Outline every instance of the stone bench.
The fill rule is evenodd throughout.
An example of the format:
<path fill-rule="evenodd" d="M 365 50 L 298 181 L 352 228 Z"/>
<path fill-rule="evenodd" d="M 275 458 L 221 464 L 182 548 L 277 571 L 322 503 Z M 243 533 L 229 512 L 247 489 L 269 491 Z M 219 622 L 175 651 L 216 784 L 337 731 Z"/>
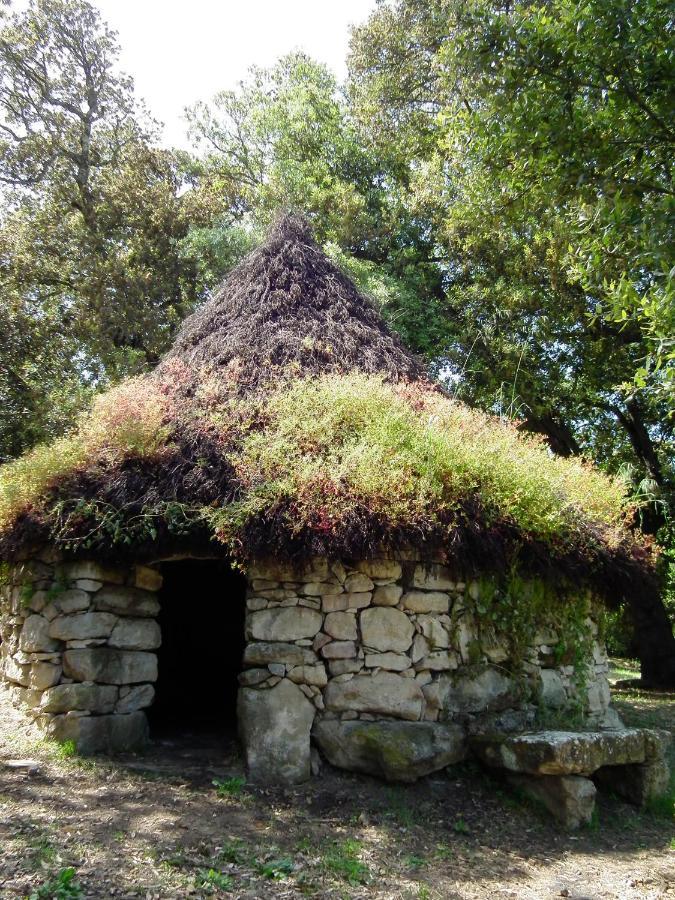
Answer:
<path fill-rule="evenodd" d="M 471 750 L 479 760 L 490 767 L 505 770 L 508 783 L 539 801 L 566 827 L 575 828 L 591 819 L 595 806 L 596 786 L 607 789 L 635 805 L 642 806 L 650 799 L 664 793 L 668 786 L 669 774 L 666 751 L 670 737 L 668 733 L 654 730 L 626 728 L 602 732 L 545 731 L 511 736 L 482 736 L 471 739 Z"/>

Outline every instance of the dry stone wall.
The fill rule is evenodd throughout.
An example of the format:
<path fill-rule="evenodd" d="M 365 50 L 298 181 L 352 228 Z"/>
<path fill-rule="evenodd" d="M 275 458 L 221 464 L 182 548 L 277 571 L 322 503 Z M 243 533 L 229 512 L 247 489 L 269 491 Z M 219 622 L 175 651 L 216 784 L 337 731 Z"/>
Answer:
<path fill-rule="evenodd" d="M 162 640 L 155 618 L 160 608 L 156 594 L 161 585 L 161 574 L 151 567 L 139 566 L 126 570 L 103 566 L 91 561 L 63 563 L 44 557 L 11 568 L 0 590 L 0 669 L 17 702 L 25 706 L 48 735 L 60 741 L 73 740 L 82 753 L 135 748 L 147 740 L 147 722 L 143 710 L 152 704 L 157 671 L 156 649 Z"/>
<path fill-rule="evenodd" d="M 558 637 L 552 630 L 537 635 L 516 667 L 505 644 L 482 634 L 474 611 L 480 599 L 481 583 L 465 581 L 443 565 L 384 559 L 332 563 L 318 558 L 301 571 L 276 562 L 259 562 L 250 568 L 247 602 L 247 642 L 240 681 L 239 715 L 244 731 L 263 720 L 266 735 L 277 735 L 277 745 L 283 745 L 289 722 L 307 721 L 307 702 L 314 706 L 312 732 L 316 743 L 332 764 L 397 780 L 413 779 L 464 757 L 466 736 L 493 731 L 514 731 L 531 725 L 541 705 L 558 712 L 581 704 L 589 724 L 617 724 L 609 708 L 608 665 L 604 650 L 596 640 L 585 676 L 585 696 L 580 699 L 573 666 L 556 664 L 554 650 Z M 304 726 L 304 737 L 292 735 L 297 781 L 307 774 L 310 764 L 308 726 Z M 247 750 L 249 770 L 254 778 L 269 779 L 268 757 L 253 748 Z M 598 634 L 594 623 L 588 618 L 589 634 Z M 297 748 L 304 747 L 301 760 Z"/>
<path fill-rule="evenodd" d="M 260 561 L 249 567 L 246 603 L 246 645 L 239 678 L 238 723 L 252 780 L 294 782 L 308 778 L 311 769 L 310 736 L 333 765 L 405 781 L 458 761 L 466 754 L 467 737 L 498 731 L 511 732 L 529 727 L 541 705 L 560 712 L 579 700 L 573 667 L 556 664 L 554 647 L 559 637 L 551 630 L 534 636 L 521 661 L 510 660 L 508 647 L 476 619 L 483 587 L 438 564 L 426 565 L 411 558 L 334 562 L 317 558 L 300 569 L 272 561 Z M 145 709 L 152 704 L 161 636 L 157 620 L 162 567 L 111 568 L 88 561 L 63 563 L 45 556 L 11 568 L 0 590 L 0 663 L 5 681 L 48 734 L 60 740 L 74 740 L 81 752 L 132 748 L 147 739 Z M 606 655 L 595 641 L 581 700 L 591 724 L 617 724 L 609 707 Z"/>

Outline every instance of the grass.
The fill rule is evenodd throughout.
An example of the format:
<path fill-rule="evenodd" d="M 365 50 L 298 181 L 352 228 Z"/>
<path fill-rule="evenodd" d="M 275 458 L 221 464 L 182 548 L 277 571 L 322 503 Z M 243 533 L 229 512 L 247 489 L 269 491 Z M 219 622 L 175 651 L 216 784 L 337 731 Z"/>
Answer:
<path fill-rule="evenodd" d="M 313 515 L 319 505 L 328 517 L 349 515 L 345 508 L 357 502 L 385 512 L 392 525 L 415 521 L 448 508 L 477 491 L 485 507 L 543 540 L 568 536 L 590 521 L 620 530 L 624 510 L 625 484 L 601 473 L 582 461 L 551 457 L 540 439 L 522 436 L 514 426 L 427 391 L 408 389 L 407 394 L 373 377 L 352 375 L 303 380 L 271 396 L 265 409 L 266 429 L 249 433 L 235 462 L 242 482 L 249 486 L 249 497 L 236 512 L 240 515 L 258 508 L 290 496 L 297 498 L 297 514 Z"/>
<path fill-rule="evenodd" d="M 167 397 L 147 379 L 131 378 L 95 399 L 91 411 L 81 418 L 78 426 L 71 434 L 35 448 L 24 455 L 0 468 L 0 531 L 8 527 L 21 512 L 45 499 L 51 489 L 63 478 L 101 456 L 110 457 L 127 455 L 148 456 L 156 453 L 166 440 L 168 433 L 164 425 L 167 408 Z"/>
<path fill-rule="evenodd" d="M 348 839 L 341 842 L 334 842 L 324 859 L 324 865 L 327 870 L 352 885 L 365 884 L 369 878 L 369 869 L 360 859 L 361 843 L 353 839 Z"/>
<path fill-rule="evenodd" d="M 200 876 L 201 884 L 202 888 L 214 888 L 228 892 L 232 890 L 234 886 L 234 879 L 228 875 L 217 871 L 211 868 L 211 869 L 201 871 Z"/>
<path fill-rule="evenodd" d="M 246 778 L 239 776 L 233 776 L 225 779 L 215 779 L 211 782 L 216 788 L 218 796 L 222 797 L 235 798 L 240 797 L 246 784 Z"/>
<path fill-rule="evenodd" d="M 30 894 L 29 900 L 78 900 L 85 897 L 82 889 L 75 880 L 76 872 L 74 868 L 69 867 L 60 870 L 55 876 L 46 881 Z"/>

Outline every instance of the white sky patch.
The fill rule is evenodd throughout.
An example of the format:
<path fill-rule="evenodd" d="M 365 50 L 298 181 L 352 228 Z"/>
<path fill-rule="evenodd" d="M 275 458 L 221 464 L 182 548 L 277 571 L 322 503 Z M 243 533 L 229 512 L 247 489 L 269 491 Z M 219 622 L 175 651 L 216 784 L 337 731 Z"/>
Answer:
<path fill-rule="evenodd" d="M 301 49 L 317 60 L 328 65 L 340 80 L 345 78 L 350 25 L 363 23 L 375 6 L 374 0 L 244 0 L 94 0 L 106 22 L 118 32 L 121 49 L 120 67 L 135 79 L 138 96 L 144 99 L 152 115 L 165 124 L 164 144 L 187 147 L 186 125 L 183 119 L 184 107 L 200 100 L 208 100 L 219 90 L 235 87 L 252 65 L 267 67 L 289 51 Z M 19 2 L 13 8 L 25 7 L 25 2 Z"/>

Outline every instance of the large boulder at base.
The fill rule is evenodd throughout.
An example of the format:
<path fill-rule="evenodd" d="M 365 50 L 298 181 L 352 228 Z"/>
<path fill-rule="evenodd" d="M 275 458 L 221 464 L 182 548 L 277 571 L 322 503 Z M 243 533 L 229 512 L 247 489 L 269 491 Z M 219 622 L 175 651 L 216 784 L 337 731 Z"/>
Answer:
<path fill-rule="evenodd" d="M 288 679 L 283 679 L 271 689 L 240 688 L 238 699 L 238 716 L 239 730 L 250 780 L 257 783 L 282 784 L 292 784 L 306 781 L 310 776 L 310 733 L 315 714 L 315 708 L 299 687 Z"/>
<path fill-rule="evenodd" d="M 516 772 L 543 775 L 591 774 L 604 766 L 621 766 L 661 761 L 665 755 L 665 741 L 660 732 L 646 729 L 625 729 L 605 732 L 579 732 L 547 731 L 510 737 L 503 739 L 499 737 L 477 737 L 472 740 L 472 750 L 484 763 Z"/>
<path fill-rule="evenodd" d="M 93 681 L 105 684 L 128 684 L 157 681 L 157 656 L 153 653 L 137 651 L 125 651 L 102 647 L 89 649 L 75 649 L 66 651 L 63 655 L 63 668 L 66 675 L 78 681 Z"/>
<path fill-rule="evenodd" d="M 348 721 L 324 720 L 316 724 L 313 731 L 314 739 L 330 763 L 340 768 L 374 775 L 389 781 L 411 782 L 423 776 L 463 760 L 466 755 L 466 744 L 464 732 L 459 726 L 426 722 L 380 721 Z"/>
<path fill-rule="evenodd" d="M 414 680 L 392 672 L 381 671 L 375 675 L 356 675 L 349 681 L 330 681 L 324 692 L 324 701 L 327 709 L 342 712 L 363 712 L 371 714 L 388 716 L 415 721 L 421 719 L 424 702 L 424 696 L 418 683 Z"/>
<path fill-rule="evenodd" d="M 546 776 L 536 777 L 511 773 L 508 777 L 509 784 L 544 805 L 548 810 L 565 828 L 574 829 L 591 821 L 595 806 L 596 788 L 589 779 L 578 776 Z"/>
<path fill-rule="evenodd" d="M 130 751 L 142 748 L 148 742 L 148 728 L 146 716 L 143 712 L 138 711 L 127 715 L 111 715 L 89 716 L 65 715 L 56 716 L 48 723 L 47 735 L 58 742 L 74 741 L 78 752 L 82 755 L 89 755 L 100 752 Z"/>

